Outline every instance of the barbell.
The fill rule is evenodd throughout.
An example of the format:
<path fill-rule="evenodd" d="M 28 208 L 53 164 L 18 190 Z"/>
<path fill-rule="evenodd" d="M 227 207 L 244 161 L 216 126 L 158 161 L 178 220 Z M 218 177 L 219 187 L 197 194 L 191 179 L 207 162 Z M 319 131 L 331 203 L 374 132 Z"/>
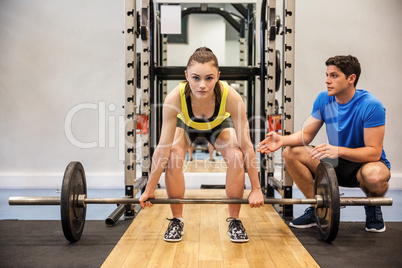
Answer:
<path fill-rule="evenodd" d="M 9 205 L 60 205 L 61 219 L 63 232 L 66 239 L 71 242 L 75 242 L 79 240 L 82 234 L 84 228 L 86 215 L 86 204 L 139 204 L 139 199 L 129 197 L 123 198 L 87 198 L 87 190 L 85 172 L 81 162 L 70 162 L 65 171 L 62 184 L 61 197 L 9 197 Z M 336 238 L 339 229 L 340 213 L 340 206 L 350 206 L 365 205 L 370 206 L 385 205 L 389 206 L 392 205 L 392 198 L 388 197 L 339 197 L 339 192 L 337 179 L 335 171 L 330 164 L 323 162 L 319 164 L 315 177 L 315 185 L 314 189 L 315 197 L 310 199 L 295 199 L 287 198 L 283 199 L 271 198 L 264 199 L 264 204 L 307 204 L 315 206 L 315 215 L 320 236 L 323 241 L 330 242 Z M 147 200 L 155 204 L 248 204 L 248 199 L 230 199 L 200 198 L 168 199 L 150 199 Z"/>

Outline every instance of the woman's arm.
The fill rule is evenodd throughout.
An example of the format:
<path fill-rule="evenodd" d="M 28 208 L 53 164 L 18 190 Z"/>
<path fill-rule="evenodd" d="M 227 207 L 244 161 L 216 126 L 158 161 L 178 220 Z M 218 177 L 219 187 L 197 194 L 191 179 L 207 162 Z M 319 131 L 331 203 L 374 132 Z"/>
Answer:
<path fill-rule="evenodd" d="M 261 193 L 261 188 L 258 177 L 257 163 L 255 154 L 253 146 L 250 137 L 248 120 L 246 114 L 245 106 L 243 101 L 241 97 L 233 88 L 229 87 L 228 97 L 227 98 L 226 109 L 231 115 L 240 149 L 243 153 L 244 157 L 244 162 L 249 176 L 252 189 L 252 192 L 258 193 L 258 198 L 263 198 L 262 193 L 260 197 L 259 193 Z"/>
<path fill-rule="evenodd" d="M 177 114 L 181 112 L 180 96 L 178 87 L 168 94 L 163 105 L 163 109 L 162 128 L 159 142 L 155 150 L 153 155 L 152 160 L 151 172 L 148 180 L 147 185 L 143 194 L 140 198 L 140 203 L 143 207 L 143 203 L 146 199 L 154 197 L 154 192 L 156 188 L 159 181 L 160 177 L 166 166 L 168 162 L 171 148 L 174 141 L 174 136 L 176 128 L 177 120 Z"/>

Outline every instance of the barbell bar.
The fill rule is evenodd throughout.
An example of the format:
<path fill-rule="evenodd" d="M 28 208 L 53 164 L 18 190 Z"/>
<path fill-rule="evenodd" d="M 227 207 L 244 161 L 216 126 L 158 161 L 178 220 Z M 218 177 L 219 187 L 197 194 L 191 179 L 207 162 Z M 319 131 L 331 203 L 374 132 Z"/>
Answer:
<path fill-rule="evenodd" d="M 154 204 L 247 204 L 249 203 L 248 199 L 237 199 L 195 198 L 173 199 L 163 198 L 165 199 L 148 199 L 148 201 Z M 363 205 L 372 206 L 391 206 L 393 202 L 392 197 L 344 197 L 340 199 L 340 206 L 359 206 Z M 88 204 L 140 204 L 139 199 L 129 198 L 87 198 L 83 194 L 78 195 L 77 204 L 80 208 Z M 17 197 L 9 197 L 9 205 L 60 205 L 60 197 Z M 283 199 L 273 198 L 268 198 L 264 199 L 264 204 L 281 204 L 285 205 L 300 204 L 306 204 L 315 205 L 320 208 L 324 205 L 322 196 L 318 195 L 314 198 L 310 199 L 297 199 L 287 198 Z"/>
<path fill-rule="evenodd" d="M 86 204 L 139 204 L 139 199 L 129 198 L 87 198 L 87 191 L 85 174 L 83 166 L 80 162 L 70 162 L 65 171 L 62 184 L 61 197 L 9 197 L 9 205 L 60 205 L 61 217 L 63 232 L 67 240 L 71 242 L 75 242 L 79 240 L 82 234 L 85 224 L 86 210 Z M 335 239 L 338 233 L 340 217 L 340 206 L 356 206 L 360 205 L 375 206 L 388 206 L 392 205 L 392 198 L 388 197 L 339 197 L 339 189 L 335 171 L 331 165 L 322 161 L 317 168 L 315 178 L 314 191 L 315 197 L 310 199 L 286 199 L 268 198 L 264 200 L 264 204 L 282 204 L 286 205 L 295 204 L 305 204 L 314 205 L 318 231 L 322 240 L 329 243 Z M 184 198 L 186 199 L 152 199 L 146 200 L 156 204 L 247 204 L 250 202 L 246 199 Z"/>

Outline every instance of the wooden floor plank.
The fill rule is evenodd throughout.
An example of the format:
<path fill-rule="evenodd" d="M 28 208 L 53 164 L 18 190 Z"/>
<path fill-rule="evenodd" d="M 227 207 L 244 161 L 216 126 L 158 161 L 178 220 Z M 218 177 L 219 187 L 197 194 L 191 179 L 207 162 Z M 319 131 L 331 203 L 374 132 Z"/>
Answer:
<path fill-rule="evenodd" d="M 247 209 L 242 207 L 242 211 L 243 211 L 241 219 L 246 230 L 248 234 L 250 240 L 245 247 L 245 252 L 247 256 L 248 262 L 250 267 L 275 267 L 273 260 L 266 247 L 259 232 L 258 225 L 263 225 L 266 220 L 266 218 L 259 216 L 262 214 L 259 209 L 253 209 L 249 208 Z"/>
<path fill-rule="evenodd" d="M 248 260 L 244 248 L 245 243 L 234 243 L 230 241 L 230 237 L 228 235 L 228 223 L 225 219 L 229 216 L 228 213 L 227 205 L 217 205 L 217 212 L 219 227 L 219 231 L 222 253 L 224 263 L 224 267 L 249 267 Z"/>
<path fill-rule="evenodd" d="M 163 238 L 160 234 L 164 229 L 164 222 L 159 220 L 159 216 L 168 215 L 170 212 L 168 205 L 161 205 L 153 211 L 148 213 L 150 215 L 142 228 L 138 227 L 133 229 L 140 229 L 140 232 L 137 236 L 137 238 L 133 244 L 128 257 L 126 259 L 122 267 L 151 267 L 149 263 L 151 259 L 153 259 L 152 255 L 157 250 L 155 250 L 157 242 L 161 240 L 161 236 Z M 158 218 L 156 221 L 155 217 Z"/>
<path fill-rule="evenodd" d="M 142 240 L 144 239 L 137 239 L 132 245 L 131 249 L 129 253 L 122 264 L 119 266 L 113 266 L 116 267 L 147 267 L 150 260 L 155 247 L 156 241 L 155 239 L 152 240 L 148 239 Z"/>
<path fill-rule="evenodd" d="M 176 251 L 178 244 L 179 243 L 170 243 L 166 242 L 163 240 L 163 235 L 165 231 L 164 232 L 163 230 L 162 237 L 158 238 L 149 262 L 147 267 L 156 268 L 164 267 L 168 268 L 169 267 L 173 267 Z"/>
<path fill-rule="evenodd" d="M 179 243 L 177 243 L 177 246 L 174 260 L 173 265 L 173 267 L 192 267 L 197 268 L 198 266 L 199 245 L 198 241 L 184 240 Z"/>
<path fill-rule="evenodd" d="M 200 246 L 199 251 L 199 260 L 206 261 L 223 261 L 222 255 L 221 246 L 219 238 L 219 228 L 218 221 L 216 213 L 216 205 L 209 204 L 201 206 L 200 234 L 199 239 Z"/>
<path fill-rule="evenodd" d="M 200 227 L 201 205 L 197 205 L 185 206 L 184 205 L 183 220 L 185 224 L 184 229 L 185 234 L 182 240 L 178 245 L 176 251 L 173 267 L 198 267 L 199 251 Z M 194 193 L 190 192 L 186 197 L 195 197 Z"/>
<path fill-rule="evenodd" d="M 242 205 L 240 215 L 241 219 L 250 239 L 249 243 L 232 243 L 227 233 L 228 227 L 226 220 L 229 216 L 227 205 L 219 204 L 210 204 L 204 205 L 197 204 L 193 205 L 184 205 L 183 219 L 184 223 L 184 234 L 182 242 L 176 243 L 168 243 L 162 239 L 169 223 L 165 217 L 171 217 L 170 205 L 155 205 L 140 212 L 104 263 L 101 267 L 204 267 L 208 268 L 219 267 L 319 267 L 311 256 L 301 244 L 271 205 L 267 205 L 263 208 L 253 209 L 246 205 Z M 186 197 L 225 198 L 225 190 L 186 190 Z M 166 197 L 166 190 L 157 190 L 156 198 Z M 245 196 L 250 192 L 246 191 Z"/>
<path fill-rule="evenodd" d="M 223 260 L 199 260 L 199 268 L 219 268 L 223 267 Z"/>
<path fill-rule="evenodd" d="M 143 210 L 132 223 L 118 243 L 115 248 L 102 265 L 102 267 L 123 267 L 126 265 L 130 266 L 130 263 L 137 263 L 140 259 L 142 264 L 146 266 L 137 266 L 139 267 L 146 267 L 152 253 L 157 240 L 159 231 L 162 227 L 160 220 L 156 220 L 154 219 L 171 212 L 168 205 L 161 205 L 154 208 Z M 167 197 L 162 191 L 158 191 L 156 197 Z M 159 227 L 155 224 L 160 224 Z"/>

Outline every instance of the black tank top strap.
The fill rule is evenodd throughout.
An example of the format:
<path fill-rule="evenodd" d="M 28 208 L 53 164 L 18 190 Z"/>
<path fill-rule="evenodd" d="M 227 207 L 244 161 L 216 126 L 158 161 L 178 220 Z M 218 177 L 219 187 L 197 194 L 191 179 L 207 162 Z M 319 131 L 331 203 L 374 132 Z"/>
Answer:
<path fill-rule="evenodd" d="M 211 122 L 215 120 L 219 113 L 220 103 L 216 99 L 215 104 L 214 114 L 211 117 L 207 119 L 203 119 L 195 117 L 192 108 L 190 95 L 186 99 L 187 107 L 189 116 L 194 122 L 198 122 L 202 123 L 207 122 Z"/>

